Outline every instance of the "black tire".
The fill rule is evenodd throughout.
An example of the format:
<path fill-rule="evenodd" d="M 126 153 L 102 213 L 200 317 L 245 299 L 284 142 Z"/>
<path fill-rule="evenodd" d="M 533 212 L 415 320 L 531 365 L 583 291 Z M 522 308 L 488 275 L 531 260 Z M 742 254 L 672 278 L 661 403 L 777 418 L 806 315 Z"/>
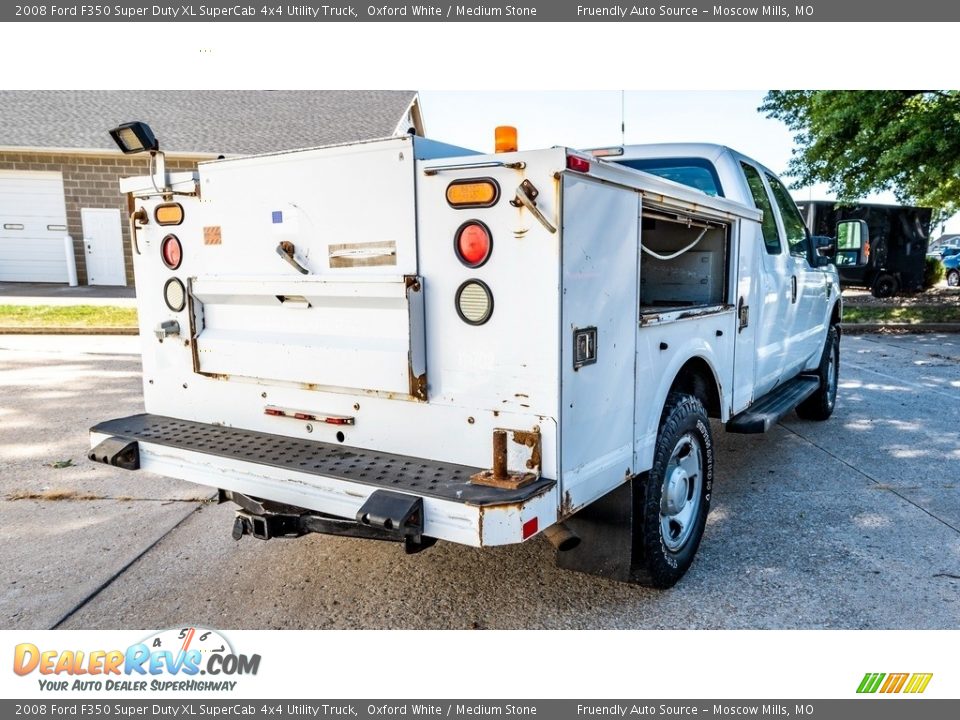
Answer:
<path fill-rule="evenodd" d="M 806 420 L 825 421 L 831 416 L 835 408 L 838 382 L 840 360 L 839 355 L 840 334 L 836 325 L 831 325 L 827 337 L 817 374 L 820 381 L 820 386 L 816 392 L 797 406 L 796 411 L 799 417 Z"/>
<path fill-rule="evenodd" d="M 951 269 L 946 273 L 946 277 L 947 285 L 951 287 L 956 287 L 960 286 L 960 270 Z"/>
<path fill-rule="evenodd" d="M 640 490 L 638 541 L 641 561 L 636 580 L 639 584 L 659 588 L 670 588 L 686 573 L 692 562 L 702 539 L 712 492 L 714 464 L 714 447 L 708 418 L 702 402 L 692 395 L 672 392 L 668 397 L 663 411 L 651 470 L 634 479 Z M 687 508 L 690 504 L 689 519 L 682 532 L 675 531 L 670 518 L 678 519 Z M 686 503 L 680 513 L 670 514 L 669 510 L 676 509 L 681 495 L 686 495 Z M 699 478 L 695 479 L 680 463 L 685 463 L 687 468 L 698 466 Z M 668 507 L 671 493 L 675 505 Z M 686 478 L 675 475 L 679 469 Z M 680 479 L 670 483 L 671 477 Z"/>
<path fill-rule="evenodd" d="M 872 295 L 878 298 L 885 298 L 895 296 L 898 292 L 900 288 L 900 284 L 897 278 L 892 274 L 884 272 L 876 276 L 871 289 Z"/>

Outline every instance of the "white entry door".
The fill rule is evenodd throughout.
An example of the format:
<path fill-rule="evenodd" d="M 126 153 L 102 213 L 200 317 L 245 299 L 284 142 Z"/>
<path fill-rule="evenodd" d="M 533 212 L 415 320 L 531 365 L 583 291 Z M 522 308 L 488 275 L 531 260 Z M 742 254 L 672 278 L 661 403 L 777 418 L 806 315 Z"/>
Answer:
<path fill-rule="evenodd" d="M 127 284 L 124 264 L 121 216 L 119 209 L 102 209 L 82 208 L 81 213 L 88 285 L 106 285 L 119 286 Z"/>

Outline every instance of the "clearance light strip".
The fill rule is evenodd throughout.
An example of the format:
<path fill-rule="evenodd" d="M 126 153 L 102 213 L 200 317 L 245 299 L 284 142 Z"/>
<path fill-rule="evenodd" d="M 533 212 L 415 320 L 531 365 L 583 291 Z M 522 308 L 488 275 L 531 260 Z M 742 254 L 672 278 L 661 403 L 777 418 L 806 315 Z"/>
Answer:
<path fill-rule="evenodd" d="M 287 417 L 295 420 L 318 422 L 334 425 L 355 425 L 355 418 L 350 416 L 323 414 L 307 411 L 284 408 L 273 406 L 267 406 L 264 410 L 264 414 L 277 417 Z"/>

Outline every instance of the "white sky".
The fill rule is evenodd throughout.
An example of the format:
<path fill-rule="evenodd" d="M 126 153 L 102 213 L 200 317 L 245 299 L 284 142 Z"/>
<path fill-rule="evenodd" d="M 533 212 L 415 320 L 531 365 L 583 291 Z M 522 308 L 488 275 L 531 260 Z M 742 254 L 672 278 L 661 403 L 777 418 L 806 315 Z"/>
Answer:
<path fill-rule="evenodd" d="M 492 92 L 484 91 L 421 91 L 420 95 L 428 137 L 482 151 L 492 151 L 494 127 L 501 124 L 517 126 L 520 149 L 532 149 L 551 146 L 590 147 L 619 144 L 621 140 L 621 91 Z M 767 118 L 757 110 L 766 91 L 627 91 L 622 94 L 626 143 L 647 143 L 681 141 L 703 141 L 729 145 L 779 172 L 785 171 L 793 147 L 792 136 L 783 123 Z M 834 199 L 824 184 L 793 191 L 796 199 Z M 871 202 L 896 202 L 891 192 L 866 197 Z M 947 222 L 947 232 L 960 232 L 960 215 Z"/>

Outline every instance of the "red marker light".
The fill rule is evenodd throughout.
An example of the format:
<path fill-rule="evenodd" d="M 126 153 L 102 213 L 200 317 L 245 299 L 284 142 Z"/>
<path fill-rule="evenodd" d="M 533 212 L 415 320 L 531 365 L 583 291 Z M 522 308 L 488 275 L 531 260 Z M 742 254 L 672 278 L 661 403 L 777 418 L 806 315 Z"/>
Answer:
<path fill-rule="evenodd" d="M 455 237 L 455 250 L 462 263 L 472 268 L 481 267 L 488 259 L 492 249 L 492 239 L 488 228 L 482 222 L 471 220 L 460 226 Z"/>
<path fill-rule="evenodd" d="M 161 246 L 161 256 L 164 263 L 169 269 L 174 270 L 178 269 L 182 261 L 182 249 L 180 241 L 175 235 L 169 234 L 163 240 Z"/>
<path fill-rule="evenodd" d="M 567 168 L 574 171 L 584 173 L 589 172 L 590 168 L 590 163 L 588 160 L 575 156 L 567 156 Z"/>
<path fill-rule="evenodd" d="M 525 540 L 534 535 L 538 532 L 538 518 L 535 517 L 523 523 L 522 528 L 522 539 Z"/>
<path fill-rule="evenodd" d="M 267 407 L 264 411 L 266 415 L 275 416 L 285 416 L 284 411 L 278 408 L 271 407 Z"/>

